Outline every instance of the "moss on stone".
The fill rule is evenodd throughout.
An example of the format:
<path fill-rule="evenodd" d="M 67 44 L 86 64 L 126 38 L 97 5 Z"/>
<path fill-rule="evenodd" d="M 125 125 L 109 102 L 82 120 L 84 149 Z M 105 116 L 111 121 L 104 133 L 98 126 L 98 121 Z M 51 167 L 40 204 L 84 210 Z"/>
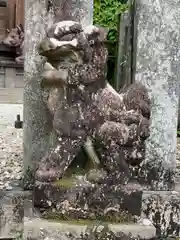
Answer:
<path fill-rule="evenodd" d="M 85 148 L 81 148 L 81 149 L 77 155 L 74 160 L 70 165 L 66 171 L 66 176 L 71 176 L 73 174 L 77 174 L 77 172 L 79 172 L 83 175 L 87 173 L 89 170 L 94 169 L 100 168 L 103 166 L 95 164 L 94 164 L 91 158 L 89 158 L 89 157 L 84 149 Z"/>
<path fill-rule="evenodd" d="M 129 213 L 125 211 L 120 211 L 122 212 L 114 212 L 116 213 L 110 212 L 108 213 L 103 216 L 101 215 L 100 219 L 104 222 L 117 223 L 130 223 L 135 222 L 134 217 Z"/>
<path fill-rule="evenodd" d="M 68 189 L 76 186 L 75 178 L 71 177 L 72 178 L 64 178 L 57 181 L 55 183 L 56 186 L 61 187 Z"/>
<path fill-rule="evenodd" d="M 58 211 L 54 212 L 50 211 L 46 211 L 43 215 L 43 218 L 54 221 L 58 221 L 59 222 L 64 221 L 62 222 L 67 221 L 73 223 L 84 224 L 98 222 L 96 221 L 101 222 L 113 224 L 114 223 L 124 223 L 128 224 L 133 223 L 135 222 L 135 218 L 131 214 L 124 211 L 116 213 L 109 213 L 104 215 L 104 216 L 101 214 L 95 214 L 92 218 L 92 215 L 86 218 L 87 219 L 83 218 L 76 219 L 74 218 L 74 214 L 71 214 L 71 212 L 67 212 L 63 213 Z M 92 213 L 92 211 L 90 212 Z"/>
<path fill-rule="evenodd" d="M 14 240 L 23 240 L 23 230 L 19 231 L 16 232 Z"/>
<path fill-rule="evenodd" d="M 82 168 L 76 167 L 72 168 L 69 168 L 67 169 L 65 174 L 65 178 L 75 178 L 76 176 L 83 175 L 86 173 L 86 170 Z"/>
<path fill-rule="evenodd" d="M 63 178 L 55 182 L 55 185 L 60 187 L 67 188 L 65 189 L 71 188 L 76 186 L 76 184 L 78 176 L 81 176 L 85 174 L 85 170 L 81 168 L 77 168 L 79 167 L 75 168 L 68 168 L 66 172 L 66 173 Z"/>
<path fill-rule="evenodd" d="M 61 214 L 52 213 L 49 212 L 47 213 L 44 215 L 43 214 L 43 218 L 49 220 L 53 222 L 57 222 L 66 224 L 79 225 L 92 225 L 96 223 L 97 222 L 96 220 L 86 219 L 71 219 L 73 220 L 69 219 L 62 219 L 62 218 Z"/>

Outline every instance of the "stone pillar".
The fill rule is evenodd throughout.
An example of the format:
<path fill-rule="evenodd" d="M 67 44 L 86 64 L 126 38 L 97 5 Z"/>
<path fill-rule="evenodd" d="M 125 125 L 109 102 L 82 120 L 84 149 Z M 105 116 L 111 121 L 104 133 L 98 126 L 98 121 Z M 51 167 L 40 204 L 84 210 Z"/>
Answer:
<path fill-rule="evenodd" d="M 45 30 L 53 21 L 68 20 L 74 20 L 81 21 L 85 25 L 92 24 L 93 20 L 93 0 L 62 0 L 54 0 L 52 6 L 53 6 L 52 11 L 47 12 L 48 7 L 47 3 L 50 2 L 45 0 L 40 1 L 34 0 L 25 0 L 25 60 L 24 77 L 25 81 L 24 94 L 24 120 L 23 124 L 24 132 L 24 137 L 23 141 L 24 147 L 24 189 L 31 188 L 31 184 L 33 181 L 34 169 L 37 163 L 41 158 L 43 156 L 49 145 L 49 137 L 51 130 L 51 124 L 50 117 L 45 104 L 46 96 L 44 92 L 42 92 L 40 85 L 41 78 L 40 77 L 43 60 L 38 54 L 36 49 L 38 43 L 45 37 Z M 53 15 L 54 6 L 56 7 L 55 16 Z"/>
<path fill-rule="evenodd" d="M 93 0 L 53 0 L 56 9 L 55 12 L 55 22 L 61 21 L 64 20 L 71 20 L 81 22 L 84 26 L 93 24 Z"/>
<path fill-rule="evenodd" d="M 180 13 L 180 2 L 177 0 L 136 0 L 137 42 L 137 48 L 136 71 L 135 80 L 144 83 L 148 89 L 152 104 L 152 115 L 151 134 L 149 139 L 147 142 L 146 161 L 146 179 L 151 183 L 154 188 L 167 190 L 173 187 L 173 183 L 176 164 L 176 133 L 177 127 L 178 105 L 180 70 L 180 53 L 179 49 L 180 43 Z"/>
<path fill-rule="evenodd" d="M 47 23 L 46 0 L 40 2 L 35 0 L 25 0 L 25 54 L 24 77 L 25 86 L 24 89 L 24 98 L 23 129 L 24 133 L 23 137 L 24 157 L 24 177 L 25 175 L 24 184 L 25 189 L 30 187 L 28 186 L 33 179 L 32 177 L 33 171 L 35 164 L 43 154 L 47 146 L 48 136 L 50 129 L 48 118 L 48 114 L 45 105 L 43 101 L 43 95 L 40 86 L 40 74 L 43 61 L 38 54 L 36 48 L 38 43 L 42 40 L 45 35 L 45 31 Z M 53 22 L 52 15 L 47 18 Z"/>

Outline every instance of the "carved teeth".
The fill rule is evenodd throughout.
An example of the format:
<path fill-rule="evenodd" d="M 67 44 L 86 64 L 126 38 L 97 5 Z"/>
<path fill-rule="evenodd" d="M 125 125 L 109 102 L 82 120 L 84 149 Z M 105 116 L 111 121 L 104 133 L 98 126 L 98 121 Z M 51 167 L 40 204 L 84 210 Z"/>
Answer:
<path fill-rule="evenodd" d="M 60 46 L 70 45 L 74 47 L 77 47 L 78 43 L 77 39 L 73 39 L 72 41 L 59 41 L 54 38 L 50 38 L 50 42 L 56 47 L 62 47 Z"/>

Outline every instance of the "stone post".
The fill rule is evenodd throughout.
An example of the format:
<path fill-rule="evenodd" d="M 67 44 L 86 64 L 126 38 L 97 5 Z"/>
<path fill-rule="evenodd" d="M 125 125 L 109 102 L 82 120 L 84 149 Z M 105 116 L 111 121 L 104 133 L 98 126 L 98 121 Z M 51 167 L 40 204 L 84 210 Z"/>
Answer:
<path fill-rule="evenodd" d="M 43 62 L 43 58 L 39 56 L 36 49 L 38 43 L 45 37 L 45 29 L 54 21 L 67 20 L 74 20 L 81 21 L 85 25 L 92 24 L 93 20 L 93 0 L 64 0 L 62 1 L 58 0 L 48 1 L 44 0 L 40 1 L 34 0 L 25 0 L 25 56 L 24 77 L 25 81 L 24 94 L 24 120 L 23 124 L 24 132 L 24 137 L 23 141 L 24 147 L 24 189 L 31 188 L 31 183 L 33 183 L 34 169 L 37 163 L 41 158 L 43 156 L 49 145 L 49 136 L 51 129 L 51 124 L 50 117 L 45 104 L 46 98 L 45 93 L 42 92 L 40 85 L 41 77 L 40 79 L 41 69 Z M 47 4 L 52 3 L 51 9 Z"/>
<path fill-rule="evenodd" d="M 156 189 L 167 190 L 173 188 L 174 177 L 176 165 L 176 133 L 177 127 L 178 105 L 180 70 L 180 53 L 179 49 L 180 43 L 180 13 L 180 2 L 177 0 L 136 0 L 136 7 L 137 39 L 137 48 L 136 71 L 135 80 L 144 83 L 148 89 L 152 104 L 152 115 L 151 134 L 147 143 L 145 172 L 146 178 L 151 185 Z"/>
<path fill-rule="evenodd" d="M 52 0 L 55 8 L 55 13 L 54 22 L 56 22 L 64 20 L 71 20 L 81 22 L 84 26 L 93 24 L 93 0 Z"/>

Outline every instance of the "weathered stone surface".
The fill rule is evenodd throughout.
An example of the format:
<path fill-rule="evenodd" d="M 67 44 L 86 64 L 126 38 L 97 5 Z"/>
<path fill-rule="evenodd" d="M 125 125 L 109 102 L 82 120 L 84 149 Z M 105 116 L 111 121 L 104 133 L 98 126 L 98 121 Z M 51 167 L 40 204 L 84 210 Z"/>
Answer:
<path fill-rule="evenodd" d="M 40 76 L 41 68 L 43 60 L 39 58 L 38 54 L 35 50 L 39 41 L 45 36 L 45 26 L 48 26 L 49 22 L 52 24 L 53 21 L 50 12 L 49 15 L 46 11 L 46 0 L 39 2 L 32 0 L 26 0 L 25 3 L 25 40 L 24 44 L 25 52 L 24 77 L 25 86 L 24 89 L 24 100 L 23 129 L 24 133 L 23 137 L 24 159 L 24 188 L 31 188 L 33 181 L 33 172 L 40 157 L 44 154 L 44 150 L 47 149 L 48 136 L 50 129 L 50 125 L 48 121 L 49 120 L 47 110 L 44 105 L 43 98 L 43 93 L 40 86 Z"/>
<path fill-rule="evenodd" d="M 178 110 L 178 130 L 180 127 L 180 99 L 179 97 Z"/>
<path fill-rule="evenodd" d="M 136 4 L 137 36 L 137 56 L 136 77 L 135 75 L 136 82 L 143 82 L 148 89 L 150 98 L 152 102 L 152 123 L 150 131 L 151 135 L 147 142 L 146 161 L 147 161 L 146 174 L 150 176 L 149 180 L 156 189 L 169 189 L 173 187 L 174 175 L 176 160 L 175 162 L 176 144 L 177 116 L 178 107 L 179 87 L 180 70 L 179 72 L 180 58 L 179 46 L 180 42 L 180 27 L 179 25 L 180 17 L 179 13 L 180 9 L 180 2 L 177 0 L 165 0 L 161 1 L 157 0 L 138 0 Z"/>
<path fill-rule="evenodd" d="M 54 0 L 53 2 L 55 5 L 55 22 L 58 22 L 64 20 L 71 20 L 76 21 L 82 23 L 83 26 L 85 26 L 89 25 L 93 23 L 93 1 L 91 0 L 75 0 L 77 1 L 71 0 Z"/>
<path fill-rule="evenodd" d="M 152 222 L 156 229 L 156 233 L 158 237 L 160 235 L 163 236 L 168 236 L 172 235 L 176 236 L 180 236 L 180 193 L 173 191 L 145 191 L 143 192 L 142 203 L 142 210 L 150 221 Z"/>
<path fill-rule="evenodd" d="M 94 223 L 95 227 L 91 227 L 94 232 L 98 232 L 95 234 L 91 233 L 89 237 L 84 233 L 88 232 L 86 227 L 90 227 L 90 223 L 81 224 L 70 222 L 52 222 L 44 220 L 33 219 L 25 221 L 24 225 L 25 229 L 25 234 L 26 239 L 33 240 L 43 240 L 47 239 L 56 240 L 78 240 L 82 239 L 87 240 L 96 240 L 101 238 L 97 238 L 98 234 L 100 235 L 101 232 L 107 228 L 101 224 Z M 111 224 L 107 227 L 109 227 L 109 234 L 105 235 L 104 233 L 104 238 L 100 239 L 118 240 L 143 239 L 150 239 L 155 237 L 155 228 L 152 226 L 144 226 L 137 224 L 131 224 L 127 225 L 119 224 Z M 130 238 L 129 233 L 132 233 Z"/>
<path fill-rule="evenodd" d="M 7 47 L 15 48 L 16 56 L 15 61 L 19 64 L 23 64 L 24 62 L 23 48 L 24 46 L 24 30 L 22 24 L 18 25 L 14 28 L 10 30 L 10 31 L 4 40 L 2 41 L 4 45 L 9 46 Z"/>
<path fill-rule="evenodd" d="M 114 186 L 108 187 L 105 185 L 99 185 L 91 184 L 85 181 L 81 180 L 69 180 L 64 179 L 52 184 L 53 183 L 44 183 L 36 182 L 34 194 L 34 206 L 44 208 L 43 212 L 43 216 L 50 219 L 71 220 L 85 219 L 106 221 L 115 222 L 133 222 L 137 220 L 136 217 L 141 215 L 141 206 L 142 194 L 141 187 L 138 185 Z M 71 184 L 71 187 L 67 186 Z"/>
<path fill-rule="evenodd" d="M 14 191 L 2 191 L 0 194 L 0 237 L 16 237 L 19 233 L 23 231 L 24 227 L 23 225 L 24 211 L 24 199 L 28 200 L 32 198 L 32 196 L 30 192 L 24 192 L 21 190 L 16 190 Z"/>
<path fill-rule="evenodd" d="M 50 1 L 43 0 L 39 2 L 35 0 L 27 0 L 25 6 L 25 54 L 25 72 L 24 79 L 25 77 L 24 100 L 24 142 L 24 161 L 25 183 L 24 187 L 27 188 L 31 187 L 31 183 L 34 175 L 33 173 L 36 164 L 39 160 L 44 154 L 44 152 L 48 147 L 49 134 L 51 130 L 51 122 L 44 101 L 46 102 L 46 96 L 47 95 L 43 96 L 43 92 L 40 85 L 40 80 L 41 68 L 43 60 L 39 57 L 37 52 L 35 50 L 38 44 L 42 39 L 45 35 L 45 27 L 52 25 L 54 16 L 51 11 L 48 13 L 46 12 L 47 4 Z M 73 9 L 70 9 L 72 17 L 76 11 L 77 20 L 81 21 L 85 24 L 92 24 L 93 0 L 83 1 L 77 1 L 73 2 L 69 0 L 70 1 L 65 1 L 69 7 L 73 3 Z M 58 12 L 60 9 L 62 14 L 68 13 L 68 8 L 60 8 L 62 1 L 57 1 Z M 63 15 L 61 15 L 62 19 L 64 19 Z M 55 15 L 55 20 L 57 18 Z"/>
<path fill-rule="evenodd" d="M 39 53 L 47 57 L 47 61 L 44 67 L 43 80 L 44 85 L 48 84 L 51 88 L 49 93 L 48 102 L 48 108 L 52 115 L 53 128 L 57 141 L 53 144 L 51 148 L 39 162 L 36 174 L 36 180 L 41 181 L 49 182 L 61 179 L 72 163 L 86 141 L 87 137 L 99 143 L 99 152 L 100 160 L 99 165 L 101 164 L 111 177 L 111 184 L 123 182 L 129 177 L 129 172 L 128 165 L 137 165 L 144 160 L 145 147 L 144 143 L 149 135 L 150 102 L 145 88 L 140 84 L 135 84 L 126 89 L 119 94 L 107 83 L 106 76 L 107 50 L 104 43 L 107 34 L 105 29 L 92 26 L 82 27 L 79 23 L 71 21 L 63 21 L 55 24 L 50 30 L 51 34 L 51 38 L 46 38 L 39 44 Z"/>

